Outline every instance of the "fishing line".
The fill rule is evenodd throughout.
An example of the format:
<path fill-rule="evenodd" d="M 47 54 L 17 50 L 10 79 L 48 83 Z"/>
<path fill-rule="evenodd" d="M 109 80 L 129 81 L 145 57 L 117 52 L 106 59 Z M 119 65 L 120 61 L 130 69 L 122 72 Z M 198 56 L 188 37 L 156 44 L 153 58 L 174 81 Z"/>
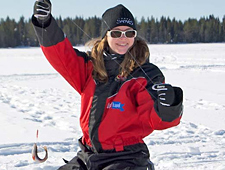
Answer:
<path fill-rule="evenodd" d="M 135 64 L 136 62 L 138 66 L 145 75 L 147 78 L 153 85 L 154 87 L 155 83 L 153 81 L 144 70 L 137 60 L 136 59 L 131 53 L 128 49 L 128 52 L 132 58 L 135 62 Z M 157 99 L 157 97 L 156 97 L 145 87 L 144 87 L 148 92 L 148 93 L 152 95 L 154 99 Z M 109 25 L 107 23 L 104 19 L 102 19 L 108 28 L 109 29 L 110 29 Z M 130 74 L 132 73 L 127 73 L 133 78 L 135 77 L 132 75 Z M 142 87 L 144 86 L 139 82 L 136 80 Z M 113 60 L 119 65 L 120 65 L 117 61 Z"/>
<path fill-rule="evenodd" d="M 132 55 L 130 51 L 128 51 L 128 52 L 132 58 L 137 64 L 138 66 L 145 75 L 150 82 L 154 85 L 156 84 L 152 81 L 152 80 L 144 70 L 133 55 Z M 72 20 L 72 23 L 76 25 L 90 40 L 92 39 L 91 36 L 87 35 L 89 34 L 87 33 L 77 24 Z M 151 95 L 154 99 L 157 99 L 157 97 L 150 92 L 146 87 L 135 79 L 136 82 L 140 85 L 142 86 L 140 87 L 144 87 L 144 89 L 148 91 L 149 95 L 150 93 Z M 106 24 L 109 29 L 110 29 L 110 28 L 106 21 L 104 20 L 103 20 L 105 24 Z M 135 77 L 130 73 L 128 73 L 130 77 L 131 76 L 133 78 Z M 120 66 L 120 65 L 115 59 L 114 61 Z"/>
<path fill-rule="evenodd" d="M 136 80 L 134 76 L 130 73 L 128 73 L 130 77 L 131 76 L 142 88 L 143 86 L 145 90 L 147 90 L 148 93 L 152 95 L 151 96 L 155 99 L 157 99 L 157 97 L 150 92 L 145 86 L 142 85 L 144 84 L 142 84 L 138 81 Z M 114 62 L 118 64 L 120 67 L 120 65 L 115 59 Z M 153 83 L 153 87 L 155 85 L 153 81 L 150 81 Z M 141 69 L 143 71 L 144 71 L 142 67 Z M 144 72 L 146 75 L 148 74 Z M 141 67 L 141 66 L 140 65 L 140 67 Z M 149 76 L 148 77 L 149 79 Z M 150 80 L 151 80 L 151 79 L 150 78 Z"/>
<path fill-rule="evenodd" d="M 128 52 L 132 58 L 133 60 L 134 58 L 134 60 L 137 64 L 138 66 L 146 76 L 153 84 L 154 86 L 154 82 L 152 80 L 147 74 L 141 66 L 136 59 L 130 52 L 129 50 Z M 108 29 L 110 29 L 110 28 L 106 21 L 104 20 L 103 20 L 106 25 L 107 25 Z"/>
<path fill-rule="evenodd" d="M 36 143 L 38 143 L 38 134 L 39 132 L 37 128 L 36 135 Z"/>
<path fill-rule="evenodd" d="M 75 26 L 77 26 L 89 39 L 91 39 L 93 38 L 89 36 L 79 25 L 74 22 L 76 21 L 71 20 L 74 25 L 75 23 Z"/>
<path fill-rule="evenodd" d="M 154 85 L 156 84 L 152 81 L 152 80 L 144 70 L 142 67 L 138 62 L 134 56 L 129 52 L 131 51 L 128 51 L 128 52 L 137 65 L 145 75 L 150 82 Z M 91 40 L 92 38 L 89 34 L 82 29 L 75 21 L 71 20 L 73 24 L 81 30 L 88 38 L 89 39 Z M 146 89 L 151 96 L 155 99 L 157 99 L 157 97 L 150 92 L 146 87 L 135 79 L 136 82 L 140 85 L 142 85 L 140 86 L 145 88 L 143 89 Z M 44 32 L 43 34 L 44 29 L 43 26 L 44 28 L 44 23 L 42 23 L 42 34 L 43 44 L 44 42 Z M 106 21 L 104 20 L 103 20 L 107 27 L 110 29 L 110 28 Z M 127 74 L 133 78 L 135 77 L 130 73 Z M 120 66 L 120 64 L 114 60 L 119 66 Z M 58 51 L 57 48 L 56 51 Z"/>
<path fill-rule="evenodd" d="M 42 42 L 44 45 L 44 22 L 42 22 Z"/>

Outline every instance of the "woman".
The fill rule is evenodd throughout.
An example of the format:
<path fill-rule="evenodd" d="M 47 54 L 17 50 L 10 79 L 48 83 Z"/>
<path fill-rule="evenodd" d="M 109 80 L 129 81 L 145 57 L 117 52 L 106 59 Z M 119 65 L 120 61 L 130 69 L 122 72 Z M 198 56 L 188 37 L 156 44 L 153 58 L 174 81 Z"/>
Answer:
<path fill-rule="evenodd" d="M 85 170 L 146 170 L 151 168 L 149 158 L 149 151 L 142 139 L 156 130 L 160 130 L 172 127 L 178 125 L 180 121 L 182 113 L 182 102 L 183 96 L 181 88 L 177 87 L 173 87 L 169 84 L 164 84 L 164 77 L 160 70 L 154 65 L 149 62 L 149 50 L 147 44 L 141 39 L 137 35 L 136 27 L 134 17 L 128 9 L 122 5 L 118 5 L 105 11 L 102 17 L 101 38 L 94 41 L 91 52 L 85 53 L 73 48 L 69 41 L 57 24 L 51 14 L 51 4 L 49 0 L 37 0 L 34 6 L 34 14 L 32 18 L 33 25 L 45 56 L 51 64 L 71 85 L 81 96 L 81 108 L 80 123 L 83 135 L 79 142 L 81 150 L 76 157 L 60 168 L 60 170 L 68 169 Z"/>

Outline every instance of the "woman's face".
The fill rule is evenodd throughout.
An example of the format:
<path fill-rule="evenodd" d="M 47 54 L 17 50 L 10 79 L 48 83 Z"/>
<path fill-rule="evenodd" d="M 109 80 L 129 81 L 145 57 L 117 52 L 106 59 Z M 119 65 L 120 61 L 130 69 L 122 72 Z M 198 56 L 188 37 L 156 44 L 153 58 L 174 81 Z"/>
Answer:
<path fill-rule="evenodd" d="M 125 36 L 123 33 L 121 37 L 117 38 L 115 38 L 111 37 L 109 32 L 107 32 L 107 40 L 110 48 L 110 52 L 113 53 L 121 54 L 121 55 L 125 54 L 128 50 L 134 43 L 134 38 L 136 37 L 129 38 L 125 37 Z M 115 27 L 110 31 L 114 30 L 125 31 L 129 30 L 133 30 L 133 29 L 127 26 L 117 26 L 119 27 Z"/>

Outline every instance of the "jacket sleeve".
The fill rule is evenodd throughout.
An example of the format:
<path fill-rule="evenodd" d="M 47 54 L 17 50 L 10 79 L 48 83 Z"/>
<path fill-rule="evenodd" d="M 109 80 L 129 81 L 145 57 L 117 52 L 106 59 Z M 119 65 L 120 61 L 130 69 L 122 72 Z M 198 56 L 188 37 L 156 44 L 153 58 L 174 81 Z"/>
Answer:
<path fill-rule="evenodd" d="M 34 28 L 36 34 L 40 44 L 42 50 L 47 59 L 57 72 L 58 72 L 69 82 L 72 87 L 76 89 L 77 92 L 81 94 L 86 83 L 88 78 L 90 78 L 92 70 L 92 65 L 87 54 L 78 50 L 73 48 L 67 37 L 65 36 L 63 32 L 58 26 L 55 20 L 51 15 L 51 17 L 47 24 L 40 25 L 34 16 L 32 16 L 32 21 Z"/>
<path fill-rule="evenodd" d="M 147 77 L 145 75 L 145 78 L 147 81 L 145 85 L 145 89 L 142 89 L 139 93 L 137 97 L 137 101 L 139 106 L 139 110 L 149 110 L 144 113 L 148 115 L 148 117 L 150 125 L 153 130 L 159 130 L 166 129 L 171 127 L 176 126 L 180 123 L 180 121 L 183 111 L 183 94 L 182 89 L 178 87 L 174 87 L 176 101 L 173 106 L 164 106 L 159 103 L 158 98 L 157 91 L 153 90 L 152 87 L 155 83 L 164 83 L 165 79 L 161 71 L 155 65 L 148 63 L 150 64 L 144 65 L 142 66 L 143 70 L 145 70 Z"/>

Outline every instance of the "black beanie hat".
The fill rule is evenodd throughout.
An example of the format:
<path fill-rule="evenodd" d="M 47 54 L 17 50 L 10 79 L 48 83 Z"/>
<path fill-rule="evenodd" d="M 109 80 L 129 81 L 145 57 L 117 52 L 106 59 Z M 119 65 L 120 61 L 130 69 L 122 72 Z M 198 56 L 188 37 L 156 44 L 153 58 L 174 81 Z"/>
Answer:
<path fill-rule="evenodd" d="M 109 29 L 110 30 L 115 27 L 120 26 L 128 26 L 136 30 L 136 27 L 134 18 L 131 12 L 125 7 L 121 4 L 118 5 L 105 11 L 102 16 L 101 31 L 101 35 L 103 39 Z"/>

